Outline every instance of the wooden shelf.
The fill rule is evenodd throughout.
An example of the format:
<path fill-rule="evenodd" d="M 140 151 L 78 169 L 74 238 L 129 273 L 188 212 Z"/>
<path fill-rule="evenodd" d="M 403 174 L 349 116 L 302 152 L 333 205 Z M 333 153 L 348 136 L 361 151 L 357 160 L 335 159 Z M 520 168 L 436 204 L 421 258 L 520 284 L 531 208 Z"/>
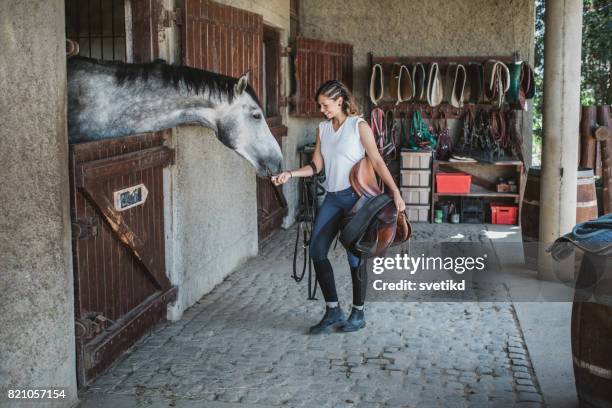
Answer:
<path fill-rule="evenodd" d="M 493 163 L 475 161 L 475 162 L 450 161 L 434 160 L 434 165 L 477 165 L 481 166 L 485 165 L 502 166 L 512 166 L 521 165 L 522 167 L 522 162 L 517 160 L 515 161 L 505 161 L 491 162 Z"/>
<path fill-rule="evenodd" d="M 476 192 L 472 192 L 468 193 L 434 193 L 435 198 L 443 196 L 471 197 L 495 197 L 512 198 L 516 198 L 521 196 L 517 193 L 508 193 L 488 192 L 484 192 L 480 193 Z"/>
<path fill-rule="evenodd" d="M 502 161 L 490 163 L 480 162 L 454 162 L 434 160 L 432 164 L 431 195 L 431 209 L 430 213 L 431 221 L 433 223 L 435 206 L 441 197 L 469 197 L 492 198 L 506 198 L 513 199 L 515 203 L 519 204 L 518 219 L 518 226 L 520 222 L 521 211 L 520 206 L 521 196 L 520 192 L 524 183 L 523 163 L 519 161 Z M 501 167 L 501 166 L 514 167 L 513 173 L 517 184 L 517 193 L 504 193 L 491 190 L 496 187 L 490 181 L 476 176 L 472 174 L 472 181 L 469 193 L 441 193 L 435 192 L 436 188 L 436 174 L 440 172 L 441 168 L 450 172 L 464 171 L 469 174 L 470 172 L 469 167 Z"/>
<path fill-rule="evenodd" d="M 434 192 L 434 199 L 443 196 L 469 197 L 492 197 L 515 198 L 520 197 L 520 193 L 510 193 L 498 192 L 490 190 L 478 185 L 472 184 L 471 187 L 471 191 L 468 193 L 446 193 Z"/>

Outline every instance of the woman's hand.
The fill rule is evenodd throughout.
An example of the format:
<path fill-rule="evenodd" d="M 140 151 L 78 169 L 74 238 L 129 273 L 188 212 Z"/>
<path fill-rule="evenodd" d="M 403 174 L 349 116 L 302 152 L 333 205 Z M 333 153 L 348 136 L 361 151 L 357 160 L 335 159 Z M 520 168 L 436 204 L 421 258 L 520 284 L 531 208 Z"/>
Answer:
<path fill-rule="evenodd" d="M 274 185 L 277 186 L 281 185 L 285 183 L 291 178 L 292 178 L 292 173 L 289 171 L 285 171 L 277 175 L 271 177 L 271 180 Z"/>
<path fill-rule="evenodd" d="M 405 203 L 403 199 L 399 190 L 394 190 L 393 195 L 393 199 L 396 207 L 399 213 L 400 212 L 405 211 L 406 207 Z"/>

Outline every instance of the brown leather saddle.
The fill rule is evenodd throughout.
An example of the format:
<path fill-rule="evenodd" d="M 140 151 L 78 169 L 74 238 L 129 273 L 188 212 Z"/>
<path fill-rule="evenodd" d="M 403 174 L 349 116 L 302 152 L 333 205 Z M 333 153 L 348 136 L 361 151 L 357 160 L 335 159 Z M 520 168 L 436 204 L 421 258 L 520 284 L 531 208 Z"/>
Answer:
<path fill-rule="evenodd" d="M 380 189 L 375 172 L 369 158 L 366 157 L 353 166 L 349 178 L 351 186 L 355 192 L 360 198 L 350 211 L 346 214 L 342 222 L 342 229 L 339 240 L 346 248 L 357 256 L 377 256 L 381 254 L 394 243 L 403 243 L 411 237 L 411 227 L 404 212 L 398 213 L 393 200 Z"/>

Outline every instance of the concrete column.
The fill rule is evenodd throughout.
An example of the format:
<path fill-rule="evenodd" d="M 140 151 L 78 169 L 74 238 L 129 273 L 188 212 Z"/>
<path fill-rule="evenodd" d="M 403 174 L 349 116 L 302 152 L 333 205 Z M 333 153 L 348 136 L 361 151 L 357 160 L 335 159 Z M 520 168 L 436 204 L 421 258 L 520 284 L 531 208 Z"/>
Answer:
<path fill-rule="evenodd" d="M 582 20 L 583 0 L 546 0 L 545 25 L 544 62 L 543 141 L 540 204 L 540 239 L 542 243 L 538 260 L 540 276 L 545 279 L 553 277 L 552 270 L 553 263 L 550 255 L 544 252 L 544 248 L 558 237 L 571 231 L 576 222 L 576 190 L 577 176 L 579 116 L 580 101 L 579 97 L 581 56 Z"/>
<path fill-rule="evenodd" d="M 73 278 L 69 208 L 68 151 L 66 124 L 66 74 L 64 0 L 1 0 L 0 5 L 0 128 L 0 161 L 2 168 L 0 187 L 0 406 L 21 407 L 71 407 L 77 403 L 75 363 Z M 7 400 L 7 389 L 62 389 L 65 393 L 64 398 L 37 400 Z"/>

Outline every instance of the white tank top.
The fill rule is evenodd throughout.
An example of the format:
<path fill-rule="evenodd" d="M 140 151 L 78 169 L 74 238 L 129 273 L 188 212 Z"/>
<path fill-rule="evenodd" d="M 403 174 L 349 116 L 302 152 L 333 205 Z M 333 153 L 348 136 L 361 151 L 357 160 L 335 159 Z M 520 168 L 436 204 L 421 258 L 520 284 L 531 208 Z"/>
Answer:
<path fill-rule="evenodd" d="M 361 142 L 358 127 L 359 123 L 366 120 L 358 116 L 349 116 L 340 127 L 337 131 L 334 131 L 331 120 L 324 121 L 319 124 L 319 135 L 321 142 L 321 153 L 323 157 L 326 177 L 323 187 L 329 192 L 335 192 L 344 190 L 350 187 L 349 176 L 351 170 L 354 165 L 365 156 L 365 149 Z"/>

